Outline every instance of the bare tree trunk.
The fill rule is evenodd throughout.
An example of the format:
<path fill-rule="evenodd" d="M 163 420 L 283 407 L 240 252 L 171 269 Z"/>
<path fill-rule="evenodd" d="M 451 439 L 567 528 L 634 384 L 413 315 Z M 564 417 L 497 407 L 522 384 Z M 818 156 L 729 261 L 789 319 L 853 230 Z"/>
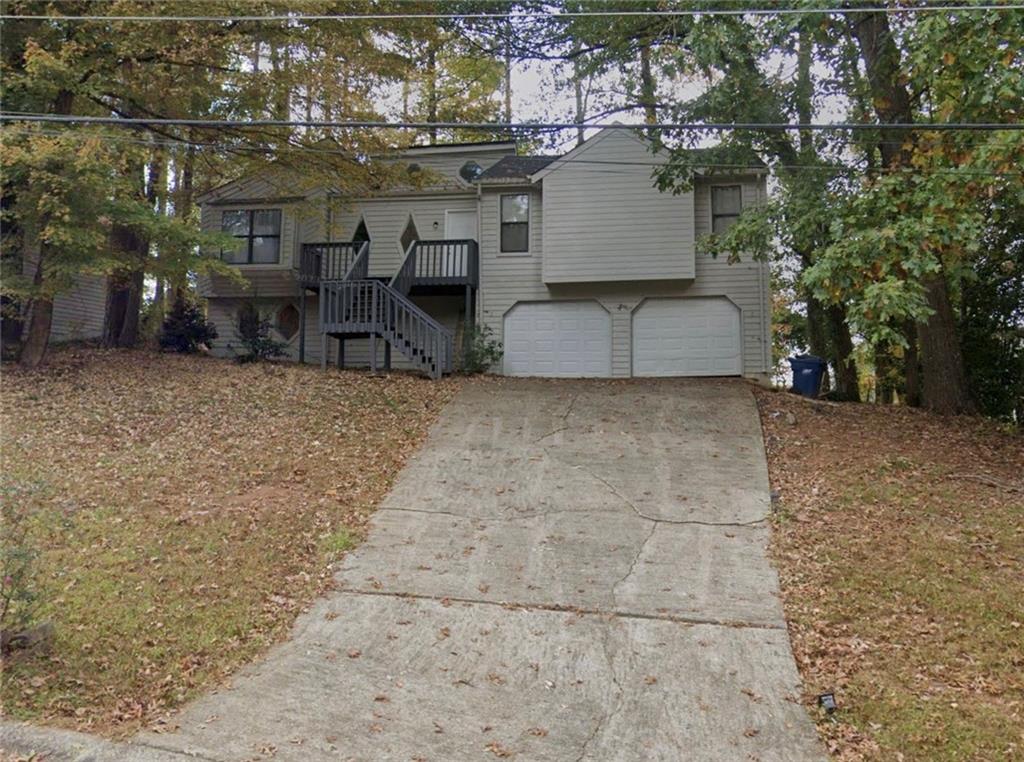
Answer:
<path fill-rule="evenodd" d="M 45 357 L 52 325 L 53 309 L 52 296 L 42 294 L 45 281 L 45 269 L 49 256 L 49 246 L 40 241 L 35 271 L 33 281 L 37 294 L 30 303 L 29 325 L 25 333 L 19 357 L 19 364 L 24 367 L 31 368 L 37 367 Z M 52 107 L 53 113 L 63 115 L 71 114 L 75 96 L 70 91 L 61 90 L 55 98 Z M 43 230 L 46 225 L 41 223 L 36 230 Z"/>
<path fill-rule="evenodd" d="M 426 90 L 427 102 L 427 121 L 434 124 L 437 120 L 438 110 L 436 51 L 432 42 L 428 49 L 427 60 L 427 86 Z M 437 143 L 438 131 L 436 127 L 429 127 L 428 133 L 429 144 L 433 145 Z"/>
<path fill-rule="evenodd" d="M 922 402 L 927 409 L 946 414 L 971 412 L 974 408 L 969 389 L 945 274 L 927 276 L 923 282 L 927 304 L 934 313 L 917 327 L 922 373 Z M 849 13 L 849 22 L 864 61 L 867 78 L 871 87 L 875 111 L 880 123 L 909 123 L 914 121 L 910 95 L 901 76 L 899 51 L 892 35 L 887 14 L 883 12 Z M 885 167 L 909 166 L 911 156 L 906 134 L 882 128 L 880 150 Z"/>
<path fill-rule="evenodd" d="M 922 372 L 921 395 L 925 407 L 932 411 L 944 414 L 974 413 L 975 408 L 969 393 L 959 337 L 944 275 L 940 273 L 928 277 L 924 283 L 927 303 L 934 312 L 926 321 L 918 324 L 918 339 Z"/>
<path fill-rule="evenodd" d="M 512 66 L 511 39 L 506 39 L 505 49 L 504 72 L 504 122 L 510 125 L 512 122 Z M 509 22 L 507 32 L 510 38 L 511 26 L 511 22 Z"/>
<path fill-rule="evenodd" d="M 45 356 L 52 324 L 53 308 L 53 301 L 51 297 L 39 295 L 32 299 L 30 309 L 29 329 L 25 332 L 19 358 L 19 364 L 23 367 L 34 369 L 41 363 Z M 41 246 L 36 264 L 36 268 L 33 277 L 33 284 L 37 289 L 42 286 L 44 279 L 44 263 L 46 256 L 45 246 Z"/>
<path fill-rule="evenodd" d="M 166 152 L 159 148 L 155 148 L 148 169 L 147 200 L 160 216 L 165 216 L 167 209 L 168 156 Z M 163 274 L 158 274 L 155 281 L 154 296 L 154 305 L 157 315 L 162 310 L 165 291 Z M 160 252 L 156 251 L 155 256 L 160 257 Z"/>
<path fill-rule="evenodd" d="M 644 111 L 646 124 L 653 124 L 658 121 L 656 87 L 651 65 L 649 43 L 643 42 L 640 47 L 641 103 Z M 660 132 L 652 129 L 648 131 L 648 138 L 656 145 L 660 146 Z"/>
<path fill-rule="evenodd" d="M 578 58 L 573 58 L 573 78 L 575 101 L 575 122 L 582 125 L 586 117 L 582 83 L 581 80 L 581 69 Z M 581 127 L 577 127 L 576 142 L 579 145 L 585 142 L 585 130 Z"/>
<path fill-rule="evenodd" d="M 181 165 L 176 177 L 174 193 L 174 207 L 175 216 L 179 219 L 187 219 L 192 215 L 194 207 L 194 176 L 195 148 L 192 144 L 184 148 L 184 155 L 181 159 Z M 175 272 L 170 278 L 169 286 L 173 294 L 175 304 L 184 298 L 187 280 L 187 273 L 181 272 Z"/>
<path fill-rule="evenodd" d="M 806 297 L 807 315 L 807 328 L 808 348 L 811 354 L 826 360 L 830 357 L 826 326 L 825 309 L 821 302 L 808 293 Z M 822 380 L 820 391 L 824 394 L 830 390 L 831 384 L 829 377 L 825 374 Z"/>
<path fill-rule="evenodd" d="M 921 406 L 921 384 L 920 359 L 918 350 L 917 327 L 913 321 L 908 321 L 905 330 L 907 345 L 904 355 L 904 371 L 905 385 L 904 396 L 907 405 L 917 407 Z"/>
<path fill-rule="evenodd" d="M 651 67 L 650 52 L 650 45 L 644 42 L 640 48 L 639 58 L 640 62 L 641 84 L 641 105 L 644 111 L 646 124 L 657 123 L 656 93 L 655 83 Z"/>
<path fill-rule="evenodd" d="M 126 264 L 109 279 L 105 332 L 105 342 L 108 346 L 121 347 L 131 347 L 137 343 L 139 335 L 139 324 L 145 268 L 149 254 L 149 241 L 136 231 L 123 225 L 115 225 L 111 234 L 111 245 L 123 258 Z M 137 193 L 142 200 L 147 197 L 142 165 L 132 165 L 129 169 L 137 184 Z"/>
<path fill-rule="evenodd" d="M 856 365 L 853 358 L 853 344 L 844 308 L 840 305 L 833 304 L 828 307 L 826 312 L 829 325 L 833 349 L 833 363 L 836 370 L 835 389 L 837 397 L 842 401 L 860 402 L 859 380 Z"/>

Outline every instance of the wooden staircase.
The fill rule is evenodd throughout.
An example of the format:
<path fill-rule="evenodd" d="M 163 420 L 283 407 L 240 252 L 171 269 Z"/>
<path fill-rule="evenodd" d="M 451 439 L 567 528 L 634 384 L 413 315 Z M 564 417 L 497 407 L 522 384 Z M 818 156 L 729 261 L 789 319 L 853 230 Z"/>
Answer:
<path fill-rule="evenodd" d="M 435 379 L 452 372 L 454 361 L 454 334 L 409 300 L 408 290 L 400 280 L 401 270 L 389 284 L 368 277 L 370 242 L 356 244 L 311 244 L 304 246 L 298 277 L 303 284 L 319 283 L 319 330 L 322 336 L 331 336 L 339 339 L 368 337 L 370 341 L 370 362 L 372 370 L 376 370 L 377 338 L 382 339 L 405 356 L 415 367 Z M 327 251 L 326 246 L 335 246 L 335 250 Z M 326 365 L 326 351 L 321 361 Z M 410 248 L 411 253 L 416 247 L 415 242 Z"/>

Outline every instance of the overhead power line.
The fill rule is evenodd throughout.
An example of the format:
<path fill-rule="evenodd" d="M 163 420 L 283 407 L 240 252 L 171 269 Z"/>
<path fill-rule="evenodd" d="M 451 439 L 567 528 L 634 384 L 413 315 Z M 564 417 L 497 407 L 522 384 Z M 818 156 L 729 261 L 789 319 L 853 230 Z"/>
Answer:
<path fill-rule="evenodd" d="M 555 13 L 507 12 L 454 13 L 428 13 L 304 14 L 216 15 L 51 15 L 35 14 L 29 15 L 7 14 L 0 15 L 0 20 L 11 19 L 61 21 L 178 22 L 209 22 L 216 23 L 249 22 L 429 20 L 553 20 L 573 18 L 680 17 L 707 16 L 771 16 L 825 14 L 843 14 L 855 12 L 873 12 L 890 14 L 965 11 L 1024 10 L 1024 4 L 994 3 L 972 4 L 928 4 L 907 6 L 884 6 L 880 5 L 820 8 L 799 7 L 785 8 L 752 7 L 742 8 L 672 9 L 661 11 L 640 10 L 594 11 L 570 11 Z"/>
<path fill-rule="evenodd" d="M 128 118 L 48 114 L 17 114 L 0 112 L 0 122 L 59 123 L 136 126 L 156 125 L 205 128 L 216 129 L 258 127 L 346 129 L 431 129 L 487 131 L 521 131 L 586 129 L 699 131 L 722 132 L 735 130 L 758 131 L 1024 131 L 1024 123 L 982 123 L 960 122 L 921 123 L 888 123 L 884 124 L 849 122 L 800 124 L 794 123 L 721 123 L 663 122 L 632 124 L 619 123 L 535 122 L 504 123 L 482 122 L 431 122 L 364 120 L 279 120 L 265 119 L 243 120 L 173 118 Z"/>
<path fill-rule="evenodd" d="M 248 153 L 272 155 L 305 154 L 351 156 L 351 152 L 340 149 L 332 149 L 292 143 L 280 147 L 235 145 L 188 139 L 179 140 L 88 134 L 56 129 L 39 129 L 12 127 L 10 131 L 25 135 L 41 134 L 50 137 L 62 138 L 69 137 L 84 141 L 93 140 L 114 144 L 135 144 L 149 147 L 160 146 L 170 147 L 187 145 L 224 150 L 229 153 Z M 769 164 L 712 162 L 698 160 L 693 165 L 700 169 L 717 169 L 741 172 L 791 171 L 800 172 L 818 172 L 834 176 L 866 172 L 868 168 L 849 165 L 806 164 L 773 163 Z M 1024 177 L 1024 169 L 1012 171 L 1001 171 L 968 167 L 879 167 L 871 171 L 881 174 L 934 175 L 992 177 Z M 571 164 L 575 168 L 584 170 L 589 174 L 615 175 L 622 176 L 630 173 L 630 168 L 654 169 L 666 165 L 662 162 L 641 161 L 603 160 L 577 158 L 563 161 L 564 156 L 553 158 L 553 163 Z"/>

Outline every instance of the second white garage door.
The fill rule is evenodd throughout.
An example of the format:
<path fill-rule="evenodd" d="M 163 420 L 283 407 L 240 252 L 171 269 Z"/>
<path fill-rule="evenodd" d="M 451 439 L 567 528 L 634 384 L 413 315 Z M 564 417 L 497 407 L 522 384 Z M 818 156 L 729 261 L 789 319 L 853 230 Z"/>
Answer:
<path fill-rule="evenodd" d="M 637 376 L 714 376 L 737 375 L 741 374 L 741 338 L 739 309 L 725 297 L 679 298 L 651 299 L 644 302 L 633 315 L 633 373 Z"/>
<path fill-rule="evenodd" d="M 504 374 L 516 376 L 577 377 L 605 377 L 611 375 L 611 321 L 609 313 L 595 301 L 553 301 L 516 304 L 506 316 L 504 322 Z"/>

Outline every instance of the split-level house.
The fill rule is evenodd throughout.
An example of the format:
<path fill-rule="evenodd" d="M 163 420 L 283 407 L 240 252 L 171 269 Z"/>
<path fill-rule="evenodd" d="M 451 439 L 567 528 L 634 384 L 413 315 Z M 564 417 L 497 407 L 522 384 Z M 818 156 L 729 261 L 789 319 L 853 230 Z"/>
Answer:
<path fill-rule="evenodd" d="M 503 346 L 503 359 L 492 370 L 506 375 L 560 377 L 703 376 L 766 377 L 771 362 L 769 276 L 766 264 L 741 255 L 733 262 L 696 253 L 699 236 L 729 226 L 744 208 L 764 201 L 766 172 L 758 168 L 727 174 L 711 169 L 699 173 L 691 191 L 663 194 L 654 185 L 652 165 L 663 160 L 633 131 L 606 129 L 562 156 L 521 156 L 512 142 L 425 146 L 406 150 L 402 157 L 410 172 L 428 172 L 434 180 L 420 187 L 394 190 L 318 209 L 310 194 L 287 196 L 256 177 L 243 178 L 208 193 L 201 199 L 203 227 L 234 234 L 239 245 L 221 254 L 245 275 L 245 285 L 221 275 L 204 279 L 200 286 L 219 334 L 214 353 L 230 356 L 236 349 L 238 311 L 251 299 L 270 317 L 278 340 L 287 342 L 291 359 L 377 369 L 388 366 L 420 369 L 435 377 L 451 371 L 466 331 L 484 325 Z"/>

